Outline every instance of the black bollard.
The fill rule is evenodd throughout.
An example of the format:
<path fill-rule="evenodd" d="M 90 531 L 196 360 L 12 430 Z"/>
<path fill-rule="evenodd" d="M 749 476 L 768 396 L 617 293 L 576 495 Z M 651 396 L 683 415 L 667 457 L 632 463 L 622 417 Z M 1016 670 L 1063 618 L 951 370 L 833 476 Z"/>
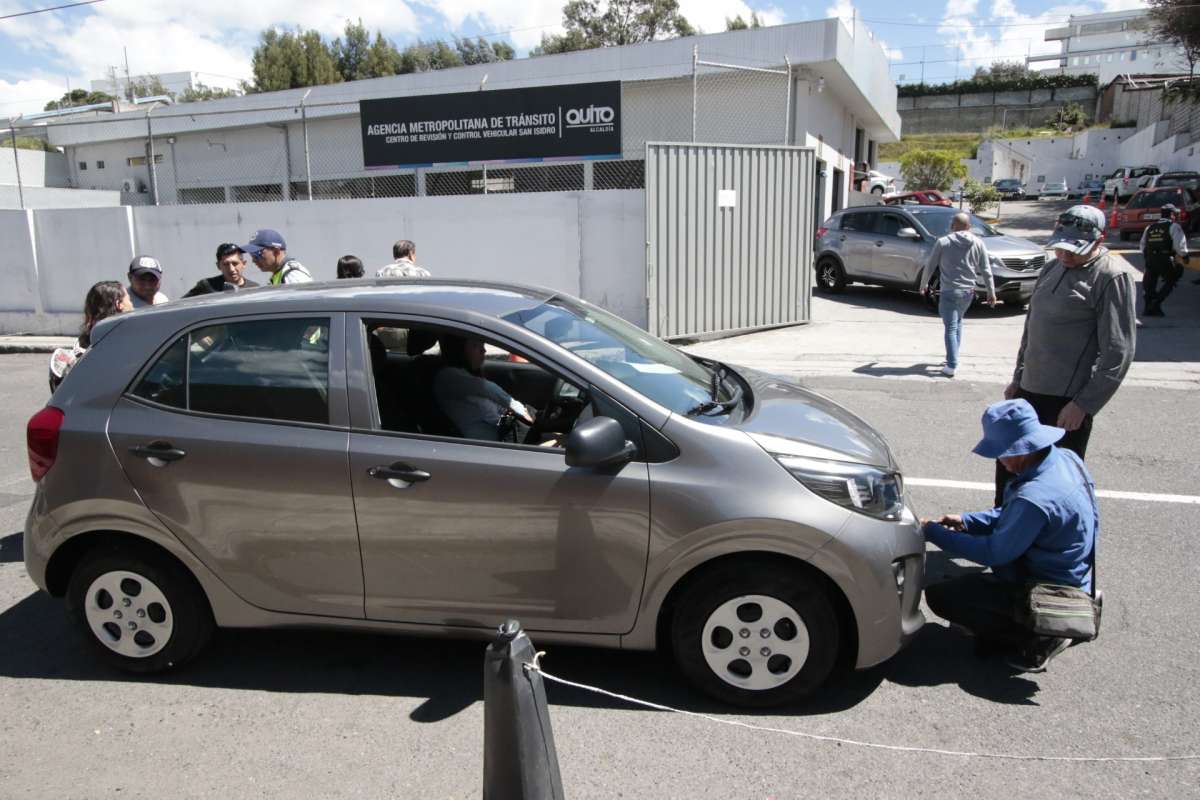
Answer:
<path fill-rule="evenodd" d="M 564 796 L 543 681 L 539 672 L 525 669 L 524 665 L 534 661 L 536 651 L 517 620 L 507 620 L 499 629 L 497 638 L 486 649 L 484 677 L 485 724 L 483 797 L 487 800 L 562 800 Z"/>

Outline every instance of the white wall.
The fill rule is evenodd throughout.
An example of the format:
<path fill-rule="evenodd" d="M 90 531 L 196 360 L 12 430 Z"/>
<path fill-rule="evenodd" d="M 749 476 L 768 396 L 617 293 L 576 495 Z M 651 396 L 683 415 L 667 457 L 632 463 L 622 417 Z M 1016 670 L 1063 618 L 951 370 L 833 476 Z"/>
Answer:
<path fill-rule="evenodd" d="M 77 330 L 85 291 L 98 280 L 124 280 L 130 260 L 137 254 L 155 255 L 164 264 L 164 291 L 172 298 L 178 298 L 200 279 L 216 274 L 215 249 L 222 242 L 244 243 L 258 226 L 277 228 L 289 242 L 289 253 L 302 261 L 318 280 L 334 280 L 337 258 L 348 253 L 360 256 L 371 271 L 391 260 L 391 245 L 397 238 L 411 238 L 418 246 L 418 260 L 437 277 L 485 279 L 539 285 L 581 296 L 643 327 L 646 323 L 645 288 L 644 192 L 631 190 L 507 195 L 408 198 L 224 205 L 23 211 L 0 211 L 0 236 L 7 246 L 0 253 L 0 271 L 10 283 L 10 293 L 0 305 L 0 333 L 20 332 L 70 334 Z M 265 277 L 250 264 L 248 274 L 257 280 Z"/>
<path fill-rule="evenodd" d="M 78 208 L 119 206 L 121 202 L 120 193 L 113 191 L 96 191 L 60 188 L 23 186 L 20 190 L 16 185 L 0 185 L 0 209 Z"/>
<path fill-rule="evenodd" d="M 17 166 L 19 162 L 21 185 L 25 187 L 69 187 L 66 157 L 61 153 L 32 150 L 21 148 L 14 149 L 7 145 L 8 141 L 0 141 L 0 185 L 17 184 Z"/>

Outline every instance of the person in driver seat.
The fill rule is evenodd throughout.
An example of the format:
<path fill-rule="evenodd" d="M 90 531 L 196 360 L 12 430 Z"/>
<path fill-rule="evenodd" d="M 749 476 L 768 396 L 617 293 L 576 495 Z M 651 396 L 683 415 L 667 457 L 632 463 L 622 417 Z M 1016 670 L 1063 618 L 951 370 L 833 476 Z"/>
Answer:
<path fill-rule="evenodd" d="M 464 438 L 492 441 L 501 441 L 502 433 L 501 420 L 510 412 L 527 425 L 533 425 L 533 417 L 529 410 L 495 383 L 482 376 L 482 368 L 485 357 L 484 342 L 479 338 L 444 335 L 439 337 L 440 351 L 446 366 L 439 369 L 434 379 L 433 391 L 438 407 L 455 425 Z"/>

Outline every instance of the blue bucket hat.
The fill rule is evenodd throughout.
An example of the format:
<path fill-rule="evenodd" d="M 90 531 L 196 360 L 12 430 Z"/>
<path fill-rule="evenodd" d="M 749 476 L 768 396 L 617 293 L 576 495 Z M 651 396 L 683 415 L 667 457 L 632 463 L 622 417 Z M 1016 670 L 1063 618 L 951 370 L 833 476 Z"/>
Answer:
<path fill-rule="evenodd" d="M 973 449 L 974 453 L 989 459 L 1027 455 L 1038 451 L 1060 440 L 1066 433 L 1064 428 L 1041 424 L 1033 407 L 1024 398 L 998 402 L 988 406 L 982 416 L 983 437 Z"/>

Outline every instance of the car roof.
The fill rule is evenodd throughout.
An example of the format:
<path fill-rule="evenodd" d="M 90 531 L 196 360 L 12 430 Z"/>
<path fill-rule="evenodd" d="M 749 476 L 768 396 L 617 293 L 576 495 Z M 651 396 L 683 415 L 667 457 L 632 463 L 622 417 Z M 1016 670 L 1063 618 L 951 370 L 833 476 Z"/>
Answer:
<path fill-rule="evenodd" d="M 1159 177 L 1162 178 L 1188 176 L 1186 177 L 1191 177 L 1195 176 L 1200 177 L 1200 172 L 1194 171 L 1173 171 L 1169 172 L 1161 173 Z"/>
<path fill-rule="evenodd" d="M 539 306 L 561 293 L 541 287 L 487 281 L 395 278 L 391 279 L 365 278 L 262 287 L 184 299 L 139 310 L 138 315 L 165 315 L 203 307 L 213 316 L 285 312 L 299 310 L 405 312 L 409 313 L 470 312 L 497 318 Z"/>

